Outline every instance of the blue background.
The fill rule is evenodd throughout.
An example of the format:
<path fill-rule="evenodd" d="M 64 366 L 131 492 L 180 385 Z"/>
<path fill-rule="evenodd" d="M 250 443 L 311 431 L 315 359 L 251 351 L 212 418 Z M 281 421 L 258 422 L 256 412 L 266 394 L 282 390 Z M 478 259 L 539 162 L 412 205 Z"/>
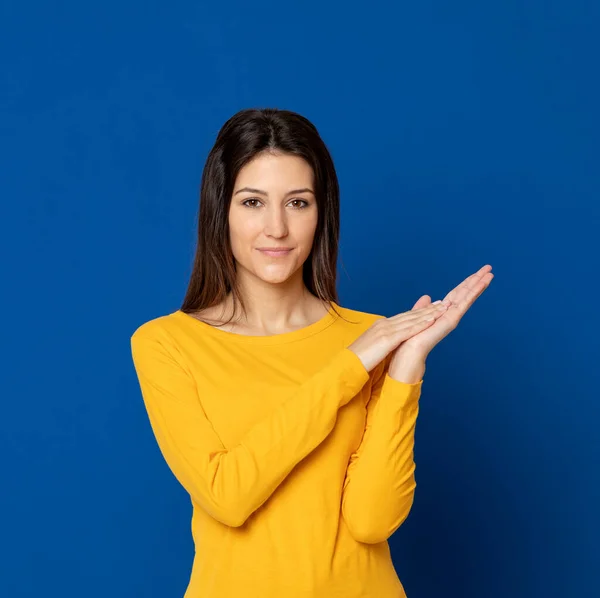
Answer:
<path fill-rule="evenodd" d="M 391 541 L 394 563 L 410 598 L 591 597 L 600 596 L 598 308 L 599 138 L 599 3 L 590 1 L 368 3 L 318 2 L 208 3 L 107 2 L 10 2 L 0 4 L 0 169 L 3 330 L 0 454 L 4 483 L 0 496 L 0 596 L 5 597 L 183 597 L 192 560 L 189 499 L 163 462 L 147 421 L 130 356 L 129 338 L 139 324 L 179 308 L 191 270 L 201 169 L 219 128 L 230 115 L 247 106 L 295 109 L 315 122 L 334 157 L 342 189 L 342 230 L 339 290 L 343 306 L 388 315 L 408 310 L 422 293 L 437 299 L 486 262 L 492 264 L 496 278 L 452 333 L 429 357 L 416 439 L 417 489 L 413 511 Z"/>

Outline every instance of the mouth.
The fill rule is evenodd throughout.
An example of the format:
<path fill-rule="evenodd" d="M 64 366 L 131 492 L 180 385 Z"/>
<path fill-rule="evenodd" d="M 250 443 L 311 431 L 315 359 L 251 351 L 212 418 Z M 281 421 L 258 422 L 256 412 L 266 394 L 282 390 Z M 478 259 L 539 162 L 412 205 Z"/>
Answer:
<path fill-rule="evenodd" d="M 292 248 L 259 248 L 258 250 L 265 255 L 272 257 L 282 257 L 288 255 L 292 250 Z"/>

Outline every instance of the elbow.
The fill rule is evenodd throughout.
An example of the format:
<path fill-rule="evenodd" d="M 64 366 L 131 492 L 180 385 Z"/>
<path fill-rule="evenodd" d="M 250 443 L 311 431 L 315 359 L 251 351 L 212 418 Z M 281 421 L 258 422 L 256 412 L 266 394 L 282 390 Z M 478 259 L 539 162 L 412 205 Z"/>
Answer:
<path fill-rule="evenodd" d="M 362 520 L 350 520 L 346 521 L 347 526 L 352 536 L 357 542 L 365 544 L 377 544 L 388 540 L 389 538 L 395 530 L 385 525 L 381 521 L 371 522 L 363 518 Z"/>
<path fill-rule="evenodd" d="M 376 544 L 385 541 L 390 537 L 387 534 L 383 533 L 381 529 L 378 529 L 372 526 L 357 526 L 353 523 L 351 524 L 347 522 L 347 525 L 350 533 L 356 542 L 367 544 Z"/>
<path fill-rule="evenodd" d="M 218 520 L 225 525 L 229 527 L 238 528 L 243 526 L 247 520 L 248 516 L 240 511 L 232 510 L 222 510 L 214 515 L 213 514 L 214 518 Z"/>
<path fill-rule="evenodd" d="M 216 518 L 219 520 L 225 525 L 229 527 L 236 528 L 242 527 L 246 522 L 248 518 L 246 515 L 233 512 L 230 512 L 221 514 L 221 516 Z"/>
<path fill-rule="evenodd" d="M 387 541 L 392 535 L 404 522 L 407 518 L 412 507 L 414 494 L 412 494 L 400 505 L 396 505 L 395 509 L 388 508 L 381 510 L 373 505 L 352 509 L 346 508 L 343 514 L 346 525 L 353 538 L 358 542 L 366 544 L 375 544 Z"/>
<path fill-rule="evenodd" d="M 253 511 L 245 502 L 238 499 L 224 500 L 220 500 L 213 496 L 209 497 L 200 493 L 191 493 L 192 503 L 200 508 L 217 521 L 229 527 L 239 528 L 243 526 L 249 518 Z"/>
<path fill-rule="evenodd" d="M 237 528 L 242 527 L 258 507 L 256 494 L 251 492 L 244 492 L 240 484 L 229 478 L 225 479 L 221 470 L 221 475 L 217 475 L 218 472 L 203 476 L 198 475 L 190 476 L 183 485 L 191 496 L 192 503 L 220 523 L 229 527 Z"/>

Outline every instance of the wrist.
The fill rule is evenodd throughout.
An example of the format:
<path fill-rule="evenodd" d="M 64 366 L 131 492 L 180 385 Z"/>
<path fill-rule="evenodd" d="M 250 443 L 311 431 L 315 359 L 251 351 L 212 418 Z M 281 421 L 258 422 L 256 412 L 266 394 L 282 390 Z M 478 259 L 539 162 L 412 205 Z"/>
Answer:
<path fill-rule="evenodd" d="M 411 384 L 419 382 L 423 378 L 426 368 L 425 358 L 419 355 L 413 354 L 400 354 L 394 356 L 389 368 L 388 373 L 394 379 L 401 382 Z"/>

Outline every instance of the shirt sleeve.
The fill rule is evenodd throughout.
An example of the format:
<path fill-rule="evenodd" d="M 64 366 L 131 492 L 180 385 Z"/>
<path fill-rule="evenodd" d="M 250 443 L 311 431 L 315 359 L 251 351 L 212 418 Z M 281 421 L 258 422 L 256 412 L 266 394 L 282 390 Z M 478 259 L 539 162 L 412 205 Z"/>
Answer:
<path fill-rule="evenodd" d="M 365 429 L 361 443 L 350 458 L 343 487 L 342 502 L 342 515 L 353 537 L 362 543 L 376 543 L 385 541 L 397 530 L 407 517 L 412 507 L 416 485 L 415 479 L 414 444 L 415 430 L 423 379 L 415 383 L 405 383 L 392 378 L 388 372 L 389 359 L 387 358 L 382 364 L 380 375 L 374 379 L 367 410 Z"/>
<path fill-rule="evenodd" d="M 218 437 L 201 405 L 201 391 L 187 369 L 174 356 L 178 352 L 160 339 L 137 331 L 131 338 L 131 351 L 149 421 L 162 454 L 172 472 L 194 501 L 213 517 L 226 525 L 235 527 L 243 525 L 247 518 L 266 501 L 297 464 L 320 444 L 334 428 L 338 410 L 357 394 L 369 378 L 369 374 L 356 354 L 346 347 L 342 350 L 323 368 L 304 382 L 265 419 L 253 426 L 236 446 L 226 448 Z"/>

